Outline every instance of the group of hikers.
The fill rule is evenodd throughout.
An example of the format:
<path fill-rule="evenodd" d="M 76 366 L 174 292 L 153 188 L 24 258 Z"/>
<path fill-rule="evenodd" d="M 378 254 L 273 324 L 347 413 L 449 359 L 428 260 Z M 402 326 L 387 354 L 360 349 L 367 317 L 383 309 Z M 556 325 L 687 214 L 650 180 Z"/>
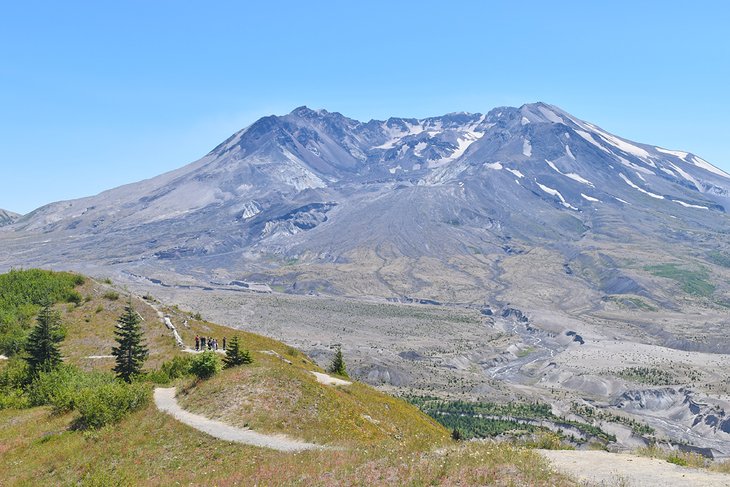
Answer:
<path fill-rule="evenodd" d="M 195 350 L 198 351 L 207 349 L 210 350 L 218 350 L 218 340 L 214 338 L 210 337 L 201 336 L 195 335 Z M 223 337 L 222 342 L 222 350 L 226 350 L 226 337 Z"/>

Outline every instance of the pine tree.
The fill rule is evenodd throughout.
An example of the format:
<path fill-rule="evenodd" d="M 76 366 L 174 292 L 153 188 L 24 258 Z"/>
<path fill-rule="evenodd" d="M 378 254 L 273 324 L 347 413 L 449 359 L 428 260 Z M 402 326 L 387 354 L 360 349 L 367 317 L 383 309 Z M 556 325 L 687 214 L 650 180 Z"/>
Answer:
<path fill-rule="evenodd" d="M 148 355 L 148 350 L 142 340 L 143 336 L 140 324 L 141 321 L 138 314 L 134 310 L 130 299 L 118 321 L 118 324 L 115 333 L 118 346 L 112 348 L 112 353 L 115 357 L 116 364 L 114 368 L 118 378 L 122 379 L 127 382 L 131 382 L 133 377 L 141 373 L 143 364 Z"/>
<path fill-rule="evenodd" d="M 226 349 L 226 355 L 223 361 L 225 369 L 226 368 L 253 363 L 253 360 L 248 350 L 242 350 L 240 347 L 238 336 L 234 336 L 227 344 Z"/>
<path fill-rule="evenodd" d="M 64 335 L 61 325 L 60 316 L 57 311 L 53 310 L 50 303 L 45 303 L 39 313 L 36 325 L 32 331 L 25 346 L 28 356 L 26 360 L 29 366 L 31 374 L 34 376 L 41 372 L 48 372 L 58 367 L 62 360 L 59 344 L 63 339 Z"/>
<path fill-rule="evenodd" d="M 341 349 L 342 348 L 338 347 L 334 357 L 330 366 L 328 372 L 344 377 L 349 377 L 347 373 Z"/>

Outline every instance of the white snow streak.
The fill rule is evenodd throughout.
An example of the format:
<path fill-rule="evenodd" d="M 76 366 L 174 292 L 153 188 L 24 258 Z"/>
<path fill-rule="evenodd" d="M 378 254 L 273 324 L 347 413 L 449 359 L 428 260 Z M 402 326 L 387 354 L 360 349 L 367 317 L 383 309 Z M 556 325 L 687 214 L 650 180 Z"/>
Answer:
<path fill-rule="evenodd" d="M 579 210 L 568 203 L 566 201 L 560 192 L 556 190 L 543 185 L 536 181 L 537 185 L 545 192 L 550 195 L 558 197 L 560 200 L 562 205 L 570 209 Z"/>
<path fill-rule="evenodd" d="M 669 164 L 674 168 L 674 170 L 678 173 L 685 179 L 692 183 L 697 189 L 701 191 L 702 185 L 694 178 L 689 174 L 676 165 L 672 163 Z"/>
<path fill-rule="evenodd" d="M 692 208 L 709 210 L 709 208 L 705 206 L 697 205 L 690 204 L 683 201 L 677 200 L 670 200 L 681 205 L 688 208 Z"/>
<path fill-rule="evenodd" d="M 692 161 L 695 165 L 715 174 L 722 176 L 726 178 L 730 178 L 730 174 L 727 173 L 716 167 L 712 165 L 706 161 L 696 156 L 692 156 Z"/>
<path fill-rule="evenodd" d="M 585 199 L 590 202 L 602 202 L 598 199 L 581 193 L 581 196 Z"/>
<path fill-rule="evenodd" d="M 683 160 L 688 156 L 687 152 L 672 150 L 664 149 L 659 147 L 655 147 L 656 150 L 662 153 L 672 155 L 679 158 Z"/>
<path fill-rule="evenodd" d="M 622 173 L 618 174 L 628 185 L 637 190 L 648 195 L 649 196 L 658 199 L 664 199 L 664 196 L 658 195 L 645 190 L 636 185 Z"/>
<path fill-rule="evenodd" d="M 580 183 L 593 187 L 595 187 L 593 183 L 575 173 L 563 173 L 555 166 L 553 162 L 546 160 L 546 163 L 555 171 L 564 176 L 574 180 Z"/>
<path fill-rule="evenodd" d="M 576 159 L 571 150 L 569 146 L 570 145 L 565 145 L 565 149 L 566 153 L 570 158 L 574 160 Z"/>
<path fill-rule="evenodd" d="M 524 178 L 524 174 L 522 173 L 518 170 L 509 168 L 504 168 L 519 178 Z"/>

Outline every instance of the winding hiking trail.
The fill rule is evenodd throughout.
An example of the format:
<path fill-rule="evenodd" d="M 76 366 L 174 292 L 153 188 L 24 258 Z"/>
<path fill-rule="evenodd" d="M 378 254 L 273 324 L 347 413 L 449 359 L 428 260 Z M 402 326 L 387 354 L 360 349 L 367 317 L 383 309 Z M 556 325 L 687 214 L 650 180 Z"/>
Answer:
<path fill-rule="evenodd" d="M 664 460 L 625 454 L 610 453 L 603 451 L 539 450 L 542 455 L 548 459 L 555 469 L 589 485 L 624 485 L 628 487 L 681 486 L 730 487 L 730 475 L 703 470 L 677 466 Z"/>
<path fill-rule="evenodd" d="M 219 439 L 234 442 L 286 452 L 294 452 L 306 450 L 326 449 L 328 447 L 289 438 L 283 435 L 270 435 L 258 433 L 251 430 L 236 427 L 189 412 L 181 408 L 175 396 L 177 389 L 173 388 L 156 388 L 154 392 L 155 404 L 159 410 L 172 416 L 179 421 L 193 428 Z"/>

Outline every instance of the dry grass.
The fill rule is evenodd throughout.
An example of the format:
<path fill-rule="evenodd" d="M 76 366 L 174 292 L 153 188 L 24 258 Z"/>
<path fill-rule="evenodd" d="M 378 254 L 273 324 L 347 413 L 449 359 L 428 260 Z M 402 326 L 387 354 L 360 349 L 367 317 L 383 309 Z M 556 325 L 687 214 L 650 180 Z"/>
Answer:
<path fill-rule="evenodd" d="M 249 425 L 262 432 L 280 432 L 295 437 L 344 447 L 334 451 L 313 451 L 289 454 L 217 440 L 186 426 L 157 411 L 153 405 L 122 420 L 120 424 L 86 432 L 71 430 L 74 414 L 54 415 L 46 408 L 0 411 L 0 477 L 2 485 L 224 485 L 507 485 L 572 485 L 570 480 L 551 471 L 546 461 L 534 452 L 510 444 L 484 443 L 454 444 L 445 429 L 407 403 L 358 383 L 340 388 L 318 384 L 310 370 L 321 370 L 302 353 L 278 341 L 236 330 L 245 348 L 253 350 L 255 364 L 228 370 L 205 382 L 188 383 L 181 402 L 188 408 L 236 425 Z M 79 291 L 90 298 L 77 306 L 60 307 L 68 332 L 62 348 L 67 360 L 88 369 L 111 370 L 112 359 L 87 359 L 88 355 L 108 355 L 114 342 L 114 325 L 128 299 L 109 300 L 104 298 L 111 286 L 89 280 Z M 149 368 L 182 353 L 152 307 L 143 300 L 133 299 L 136 310 L 144 317 L 143 327 L 150 350 Z M 159 308 L 171 316 L 186 344 L 192 344 L 195 334 L 231 339 L 234 330 L 192 318 L 190 314 L 171 308 Z M 280 357 L 261 352 L 273 349 Z"/>
<path fill-rule="evenodd" d="M 88 433 L 69 431 L 70 416 L 53 417 L 43 408 L 21 411 L 0 411 L 0 423 L 7 425 L 0 430 L 0 475 L 5 485 L 218 485 L 222 486 L 243 485 L 368 485 L 520 485 L 543 486 L 572 485 L 569 480 L 550 471 L 547 462 L 534 452 L 507 445 L 491 443 L 468 443 L 427 451 L 390 450 L 373 446 L 330 452 L 309 452 L 286 454 L 216 440 L 183 425 L 151 408 L 133 415 L 115 427 Z"/>

